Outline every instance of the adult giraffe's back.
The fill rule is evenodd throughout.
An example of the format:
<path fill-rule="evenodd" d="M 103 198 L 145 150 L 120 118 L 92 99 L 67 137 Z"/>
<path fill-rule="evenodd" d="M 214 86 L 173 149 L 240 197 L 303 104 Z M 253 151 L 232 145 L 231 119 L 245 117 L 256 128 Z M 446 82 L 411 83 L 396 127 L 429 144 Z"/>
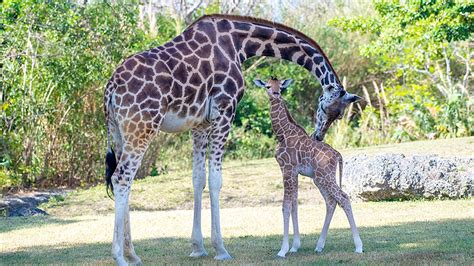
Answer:
<path fill-rule="evenodd" d="M 131 184 L 149 143 L 153 136 L 160 130 L 167 132 L 180 132 L 192 128 L 194 145 L 193 160 L 194 211 L 191 256 L 196 257 L 208 255 L 203 245 L 201 229 L 201 204 L 202 192 L 205 186 L 205 160 L 207 148 L 209 148 L 209 183 L 212 219 L 211 241 L 217 253 L 216 259 L 231 259 L 224 247 L 220 230 L 219 205 L 218 199 L 222 182 L 221 167 L 224 146 L 236 111 L 236 107 L 244 92 L 244 81 L 240 65 L 251 56 L 269 56 L 290 60 L 308 69 L 321 83 L 324 89 L 324 96 L 329 99 L 326 110 L 340 111 L 343 106 L 334 101 L 344 90 L 330 63 L 316 42 L 299 32 L 283 25 L 264 20 L 247 17 L 224 15 L 208 15 L 200 18 L 186 29 L 183 33 L 164 45 L 129 57 L 116 70 L 106 87 L 104 99 L 106 118 L 110 141 L 107 159 L 107 185 L 113 189 L 115 197 L 115 224 L 112 254 L 118 264 L 126 264 L 124 256 L 132 263 L 140 263 L 131 242 L 128 201 Z M 110 146 L 111 142 L 115 147 L 115 155 Z"/>

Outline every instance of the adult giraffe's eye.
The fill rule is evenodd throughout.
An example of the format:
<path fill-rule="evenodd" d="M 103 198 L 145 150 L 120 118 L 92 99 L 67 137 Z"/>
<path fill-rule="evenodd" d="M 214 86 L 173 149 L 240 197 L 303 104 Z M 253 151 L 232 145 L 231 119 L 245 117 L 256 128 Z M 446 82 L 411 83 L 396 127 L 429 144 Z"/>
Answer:
<path fill-rule="evenodd" d="M 341 90 L 339 96 L 339 97 L 343 97 L 346 93 L 346 91 L 345 90 Z"/>

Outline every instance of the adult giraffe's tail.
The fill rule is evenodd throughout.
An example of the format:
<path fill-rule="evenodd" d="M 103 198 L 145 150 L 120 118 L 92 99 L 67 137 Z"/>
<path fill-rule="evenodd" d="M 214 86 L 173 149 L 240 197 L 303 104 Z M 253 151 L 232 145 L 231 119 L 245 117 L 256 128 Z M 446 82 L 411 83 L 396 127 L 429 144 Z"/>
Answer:
<path fill-rule="evenodd" d="M 112 176 L 117 166 L 117 163 L 115 153 L 113 149 L 109 146 L 111 144 L 108 144 L 108 146 L 106 157 L 106 173 L 105 177 L 106 185 L 106 191 L 109 198 L 113 199 L 110 193 L 113 195 L 113 191 Z M 110 138 L 108 136 L 108 143 Z"/>
<path fill-rule="evenodd" d="M 106 191 L 108 196 L 113 200 L 112 194 L 113 196 L 113 191 L 112 176 L 117 166 L 117 162 L 115 154 L 111 144 L 112 138 L 110 130 L 112 124 L 110 120 L 109 112 L 112 106 L 111 97 L 111 93 L 107 98 L 107 93 L 104 99 L 104 106 L 106 126 L 107 128 L 107 151 L 105 160 L 106 166 L 105 180 L 106 184 Z M 106 90 L 111 90 L 112 84 L 109 80 Z"/>

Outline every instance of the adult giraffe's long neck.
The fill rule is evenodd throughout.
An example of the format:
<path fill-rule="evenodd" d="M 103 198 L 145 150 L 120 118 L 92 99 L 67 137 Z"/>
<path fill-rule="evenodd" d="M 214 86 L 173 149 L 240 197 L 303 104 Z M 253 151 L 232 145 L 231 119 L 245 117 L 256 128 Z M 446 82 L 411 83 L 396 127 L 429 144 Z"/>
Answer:
<path fill-rule="evenodd" d="M 227 53 L 235 56 L 235 59 L 242 63 L 246 60 L 254 56 L 268 56 L 288 60 L 302 66 L 312 73 L 320 82 L 323 87 L 335 84 L 340 84 L 339 79 L 330 62 L 322 50 L 316 42 L 302 33 L 284 25 L 256 18 L 227 15 L 209 15 L 201 19 L 202 21 L 209 20 L 215 25 L 217 37 L 215 40 L 220 48 L 226 50 L 234 50 Z M 232 39 L 232 44 L 227 43 Z"/>
<path fill-rule="evenodd" d="M 272 129 L 278 141 L 282 142 L 285 138 L 295 134 L 306 134 L 303 128 L 300 127 L 295 121 L 290 114 L 281 96 L 276 97 L 270 97 L 270 114 L 272 125 Z"/>

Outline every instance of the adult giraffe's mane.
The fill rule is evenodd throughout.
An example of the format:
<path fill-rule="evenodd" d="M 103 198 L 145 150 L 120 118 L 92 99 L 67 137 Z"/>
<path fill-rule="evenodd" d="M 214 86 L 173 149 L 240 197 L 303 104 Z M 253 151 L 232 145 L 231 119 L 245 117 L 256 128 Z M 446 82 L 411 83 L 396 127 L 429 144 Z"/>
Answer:
<path fill-rule="evenodd" d="M 305 41 L 318 50 L 328 64 L 335 76 L 338 83 L 341 84 L 340 80 L 337 74 L 327 56 L 317 42 L 303 33 L 295 29 L 280 23 L 275 22 L 264 19 L 247 16 L 232 15 L 224 14 L 209 14 L 201 17 L 189 25 L 187 28 L 190 28 L 202 20 L 215 18 L 218 19 L 227 19 L 233 21 L 246 22 L 258 25 L 262 25 L 268 27 L 272 27 L 277 29 L 291 34 Z"/>

